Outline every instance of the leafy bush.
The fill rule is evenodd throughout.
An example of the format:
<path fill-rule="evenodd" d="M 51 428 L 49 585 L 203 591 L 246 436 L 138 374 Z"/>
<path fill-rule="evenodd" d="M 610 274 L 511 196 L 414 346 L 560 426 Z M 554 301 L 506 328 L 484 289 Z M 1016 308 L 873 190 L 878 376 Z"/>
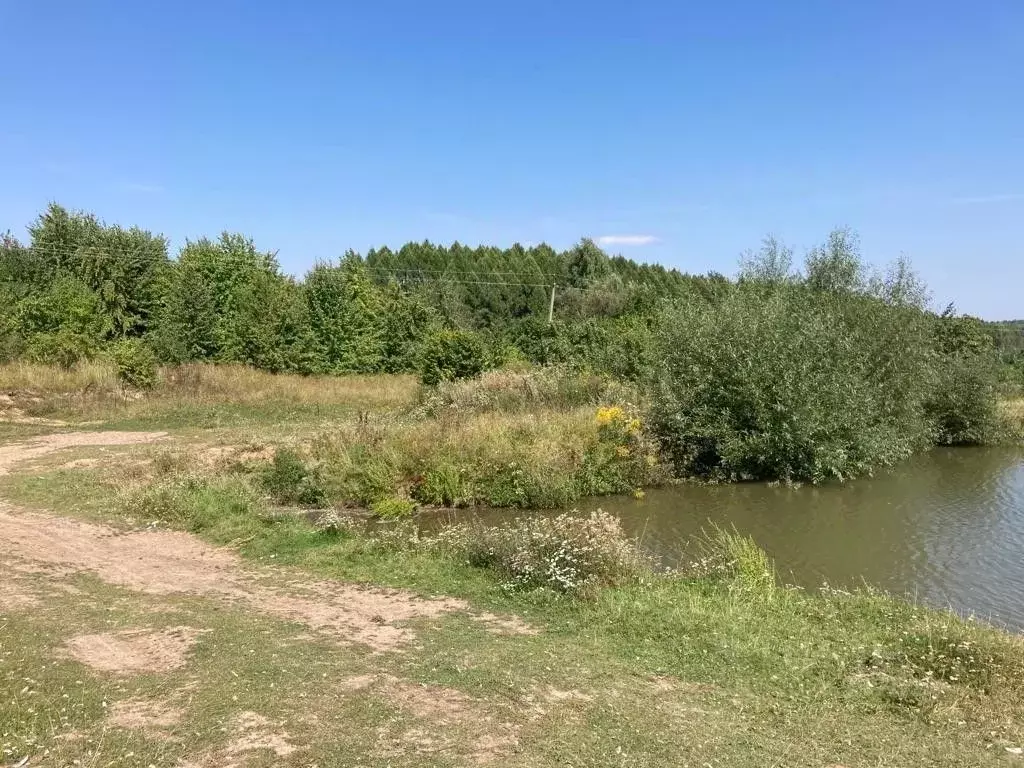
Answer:
<path fill-rule="evenodd" d="M 455 527 L 440 534 L 438 540 L 441 546 L 474 566 L 496 571 L 506 589 L 514 591 L 546 589 L 575 596 L 589 595 L 598 587 L 620 584 L 643 577 L 650 572 L 650 562 L 634 542 L 624 534 L 618 518 L 598 510 L 585 517 L 565 513 L 554 517 L 525 517 L 494 527 L 479 525 Z"/>
<path fill-rule="evenodd" d="M 158 378 L 158 363 L 155 355 L 148 345 L 137 339 L 125 339 L 113 345 L 112 356 L 117 369 L 118 378 L 123 384 L 140 389 L 151 389 L 156 385 Z"/>
<path fill-rule="evenodd" d="M 668 477 L 657 442 L 645 431 L 638 409 L 631 405 L 598 407 L 595 418 L 598 430 L 598 441 L 585 452 L 582 464 L 575 476 L 579 495 L 600 495 L 616 493 L 635 493 L 645 486 L 657 485 L 665 481 Z"/>
<path fill-rule="evenodd" d="M 891 306 L 869 296 L 812 291 L 803 286 L 782 284 L 766 292 L 757 285 L 734 291 L 715 304 L 688 300 L 664 311 L 658 330 L 660 368 L 652 416 L 655 427 L 680 474 L 734 480 L 760 479 L 815 482 L 863 474 L 906 457 L 929 441 L 929 427 L 922 410 L 930 374 L 931 343 L 924 315 L 913 308 Z"/>
<path fill-rule="evenodd" d="M 426 339 L 420 354 L 420 371 L 423 384 L 434 385 L 446 381 L 471 378 L 478 375 L 484 370 L 486 363 L 486 350 L 483 343 L 477 335 L 468 331 L 454 330 L 442 330 L 433 334 Z"/>
<path fill-rule="evenodd" d="M 999 410 L 1000 369 L 992 338 L 981 321 L 971 317 L 957 315 L 951 305 L 935 320 L 933 332 L 936 353 L 932 392 L 926 404 L 926 411 L 934 430 L 934 438 L 937 443 L 948 445 L 981 444 L 998 439 L 1002 427 Z"/>
<path fill-rule="evenodd" d="M 998 373 L 995 367 L 995 359 L 986 355 L 947 357 L 940 365 L 933 394 L 926 404 L 926 411 L 935 429 L 935 441 L 940 444 L 950 445 L 983 444 L 996 438 L 1001 426 L 999 413 L 997 391 Z"/>
<path fill-rule="evenodd" d="M 33 362 L 57 366 L 64 370 L 69 370 L 82 361 L 92 358 L 97 349 L 94 338 L 66 329 L 62 329 L 52 333 L 41 333 L 33 335 L 26 346 L 25 352 L 28 359 Z"/>
<path fill-rule="evenodd" d="M 324 504 L 327 498 L 323 479 L 319 471 L 309 468 L 299 455 L 291 449 L 278 449 L 271 464 L 264 470 L 261 478 L 263 486 L 280 504 L 298 504 L 306 506 L 316 506 Z"/>
<path fill-rule="evenodd" d="M 418 483 L 414 486 L 413 493 L 414 497 L 424 503 L 440 506 L 458 507 L 466 505 L 471 497 L 471 491 L 468 486 L 464 471 L 452 463 L 444 461 L 439 464 L 426 470 Z"/>
<path fill-rule="evenodd" d="M 392 496 L 377 500 L 371 504 L 371 511 L 378 517 L 384 519 L 397 519 L 410 517 L 416 511 L 416 504 L 412 500 L 404 498 Z"/>

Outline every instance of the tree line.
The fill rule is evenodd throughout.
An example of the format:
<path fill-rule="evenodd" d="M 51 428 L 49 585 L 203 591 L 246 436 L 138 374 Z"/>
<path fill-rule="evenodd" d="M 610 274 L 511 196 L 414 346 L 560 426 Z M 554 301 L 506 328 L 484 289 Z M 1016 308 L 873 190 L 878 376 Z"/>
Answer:
<path fill-rule="evenodd" d="M 247 364 L 274 372 L 321 374 L 418 372 L 428 385 L 517 361 L 582 368 L 632 383 L 650 408 L 649 418 L 681 474 L 730 479 L 821 479 L 864 474 L 932 444 L 988 443 L 998 434 L 997 398 L 1010 361 L 1019 360 L 1019 326 L 986 324 L 948 309 L 932 312 L 927 289 L 903 258 L 881 271 L 864 261 L 854 233 L 837 229 L 797 265 L 793 251 L 772 237 L 743 257 L 736 280 L 718 274 L 692 275 L 607 254 L 587 239 L 562 252 L 546 246 L 500 248 L 409 243 L 396 250 L 381 248 L 314 265 L 300 280 L 283 273 L 276 258 L 239 233 L 189 240 L 172 259 L 165 238 L 142 229 L 106 225 L 94 216 L 51 204 L 30 226 L 27 244 L 7 235 L 0 244 L 0 357 L 64 365 L 111 353 L 132 384 L 150 384 L 155 364 L 206 361 Z M 556 286 L 554 322 L 548 322 L 551 286 Z"/>
<path fill-rule="evenodd" d="M 518 353 L 543 359 L 565 357 L 587 331 L 556 334 L 545 328 L 552 285 L 556 286 L 555 313 L 561 327 L 644 312 L 663 298 L 681 295 L 694 289 L 713 291 L 728 281 L 718 275 L 705 278 L 609 256 L 588 239 L 561 253 L 547 246 L 499 248 L 409 243 L 397 250 L 373 249 L 364 256 L 349 252 L 335 262 L 318 263 L 299 281 L 283 273 L 274 253 L 258 250 L 250 238 L 232 233 L 189 241 L 171 259 L 166 238 L 143 229 L 106 225 L 93 215 L 51 204 L 30 226 L 27 244 L 7 234 L 0 243 L 0 289 L 4 306 L 0 357 L 66 365 L 100 354 L 107 345 L 126 339 L 143 340 L 162 362 L 198 360 L 243 363 L 270 370 L 305 373 L 394 372 L 418 370 L 418 352 L 432 335 L 454 330 L 477 336 L 489 358 Z"/>

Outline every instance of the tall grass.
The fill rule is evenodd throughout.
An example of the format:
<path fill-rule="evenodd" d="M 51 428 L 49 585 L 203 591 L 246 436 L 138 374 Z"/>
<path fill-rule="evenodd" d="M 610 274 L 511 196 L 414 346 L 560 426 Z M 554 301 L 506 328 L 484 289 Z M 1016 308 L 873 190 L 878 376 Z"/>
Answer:
<path fill-rule="evenodd" d="M 120 388 L 118 380 L 116 367 L 112 362 L 98 361 L 84 361 L 69 369 L 53 366 L 20 361 L 0 365 L 0 390 L 10 393 L 19 393 L 37 397 L 58 394 L 97 392 L 118 392 Z"/>
<path fill-rule="evenodd" d="M 412 375 L 385 375 L 305 376 L 290 374 L 272 374 L 244 365 L 215 365 L 192 363 L 163 369 L 157 395 L 234 404 L 259 404 L 270 400 L 305 405 L 344 405 L 367 409 L 399 408 L 412 404 L 419 390 L 419 384 Z"/>
<path fill-rule="evenodd" d="M 114 362 L 94 360 L 80 363 L 70 369 L 19 362 L 0 365 L 0 389 L 9 393 L 26 412 L 35 415 L 62 415 L 85 418 L 121 417 L 161 412 L 177 407 L 218 406 L 264 408 L 275 405 L 309 409 L 339 407 L 355 410 L 404 409 L 416 401 L 420 386 L 414 377 L 407 375 L 304 376 L 292 374 L 273 374 L 243 365 L 222 365 L 195 363 L 165 367 L 160 370 L 156 386 L 145 392 L 125 388 L 119 380 Z"/>
<path fill-rule="evenodd" d="M 309 458 L 322 474 L 330 500 L 367 506 L 390 494 L 409 495 L 424 504 L 441 506 L 556 507 L 568 505 L 583 496 L 628 492 L 663 481 L 666 475 L 655 444 L 643 431 L 638 420 L 628 420 L 622 407 L 612 410 L 617 421 L 602 423 L 595 408 L 583 407 L 567 410 L 544 409 L 526 413 L 449 413 L 433 419 L 381 415 L 340 425 L 319 437 L 309 448 Z"/>
<path fill-rule="evenodd" d="M 1024 398 L 1015 399 L 1003 401 L 1000 406 L 1001 415 L 1017 438 L 1024 438 Z"/>
<path fill-rule="evenodd" d="M 739 534 L 736 530 L 716 526 L 701 539 L 699 548 L 703 572 L 725 574 L 731 591 L 745 598 L 770 601 L 776 596 L 778 581 L 774 564 L 765 551 L 758 546 L 752 537 Z"/>
<path fill-rule="evenodd" d="M 521 412 L 529 410 L 557 408 L 566 409 L 586 405 L 596 405 L 606 402 L 637 401 L 638 395 L 632 388 L 603 376 L 574 370 L 560 365 L 516 370 L 506 369 L 488 371 L 473 379 L 443 382 L 435 388 L 425 390 L 422 411 L 429 415 L 439 415 L 448 412 L 482 411 Z"/>

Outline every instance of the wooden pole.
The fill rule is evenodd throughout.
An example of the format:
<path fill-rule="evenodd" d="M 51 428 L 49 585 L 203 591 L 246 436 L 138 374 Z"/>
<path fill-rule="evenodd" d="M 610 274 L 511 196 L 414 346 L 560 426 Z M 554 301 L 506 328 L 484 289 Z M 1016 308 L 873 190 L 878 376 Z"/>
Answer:
<path fill-rule="evenodd" d="M 551 295 L 549 309 L 549 315 L 548 320 L 549 324 L 553 324 L 553 316 L 555 297 L 555 290 L 556 286 L 552 284 L 551 291 Z"/>

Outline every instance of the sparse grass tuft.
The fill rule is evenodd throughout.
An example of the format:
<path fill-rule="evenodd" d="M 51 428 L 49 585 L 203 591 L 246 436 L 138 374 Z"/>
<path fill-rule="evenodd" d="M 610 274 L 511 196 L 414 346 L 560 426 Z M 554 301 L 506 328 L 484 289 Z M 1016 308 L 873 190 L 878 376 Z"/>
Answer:
<path fill-rule="evenodd" d="M 731 591 L 745 598 L 770 601 L 777 595 L 777 578 L 774 564 L 764 551 L 748 536 L 741 535 L 734 529 L 730 530 L 715 526 L 711 532 L 703 537 L 701 549 L 701 562 L 710 575 L 716 572 L 726 576 Z"/>

